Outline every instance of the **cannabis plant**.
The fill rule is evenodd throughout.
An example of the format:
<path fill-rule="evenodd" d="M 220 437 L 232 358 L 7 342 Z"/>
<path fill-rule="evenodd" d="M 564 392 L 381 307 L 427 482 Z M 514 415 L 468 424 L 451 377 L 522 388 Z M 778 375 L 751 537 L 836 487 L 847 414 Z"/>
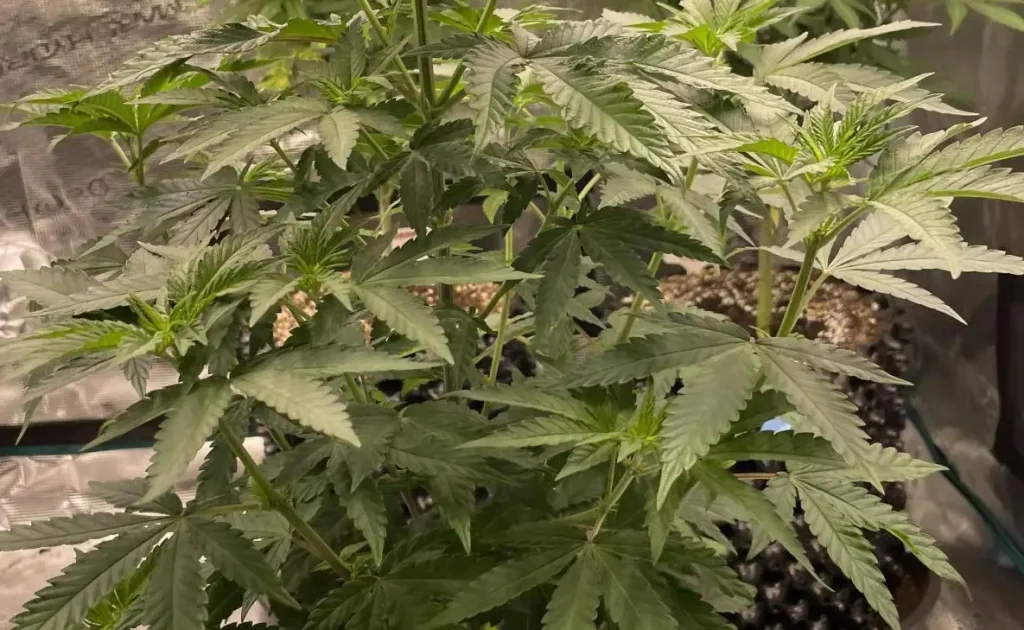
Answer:
<path fill-rule="evenodd" d="M 39 328 L 2 346 L 6 378 L 25 380 L 26 424 L 42 395 L 99 370 L 124 370 L 142 399 L 105 424 L 90 449 L 149 422 L 160 425 L 146 477 L 95 485 L 96 495 L 117 509 L 15 526 L 0 535 L 0 551 L 100 541 L 50 582 L 13 622 L 21 630 L 96 628 L 203 629 L 262 602 L 278 627 L 299 630 L 464 628 L 649 629 L 730 627 L 722 616 L 748 607 L 753 591 L 726 566 L 719 523 L 747 521 L 755 533 L 752 555 L 774 540 L 814 572 L 791 523 L 798 508 L 827 552 L 892 628 L 900 625 L 897 611 L 863 531 L 890 531 L 927 567 L 950 581 L 961 579 L 928 535 L 872 492 L 884 482 L 919 479 L 938 467 L 869 442 L 833 375 L 904 385 L 860 356 L 796 334 L 801 311 L 827 277 L 955 314 L 936 297 L 893 273 L 909 269 L 1023 273 L 1024 260 L 962 241 L 949 205 L 970 196 L 1022 201 L 1024 177 L 992 164 L 1024 153 L 1024 130 L 998 130 L 956 141 L 975 122 L 924 135 L 900 123 L 917 108 L 962 115 L 909 79 L 815 60 L 845 45 L 921 24 L 904 22 L 764 45 L 718 38 L 752 65 L 751 77 L 732 72 L 715 40 L 651 20 L 635 29 L 610 21 L 565 22 L 539 7 L 496 17 L 494 1 L 466 20 L 431 21 L 422 0 L 391 8 L 413 16 L 412 39 L 395 34 L 391 11 L 376 11 L 364 0 L 357 15 L 277 24 L 257 17 L 163 40 L 139 54 L 99 87 L 34 95 L 12 105 L 22 122 L 105 138 L 136 180 L 115 230 L 85 244 L 75 258 L 2 278 L 36 305 Z M 666 254 L 723 266 L 754 248 L 801 265 L 783 320 L 748 329 L 716 315 L 662 300 L 654 275 Z M 268 52 L 293 47 L 304 56 L 286 89 L 257 88 Z M 456 286 L 497 282 L 490 303 L 462 309 L 453 298 Z M 280 450 L 257 463 L 241 441 L 260 426 Z M 194 498 L 178 495 L 174 486 L 207 441 Z M 438 396 L 406 402 L 393 396 L 393 382 L 433 383 Z M 604 321 L 587 310 L 612 290 L 635 298 Z M 176 384 L 150 392 L 152 362 L 169 363 L 180 375 Z M 512 225 L 527 215 L 543 225 L 525 247 L 516 246 Z M 736 473 L 735 462 L 784 462 L 783 473 Z M 534 358 L 518 372 L 501 359 L 514 341 Z M 487 220 L 454 222 L 455 209 L 475 199 Z M 299 323 L 282 345 L 273 332 L 283 308 Z M 785 416 L 793 431 L 762 433 L 763 422 Z M 393 247 L 399 224 L 415 230 L 415 239 Z M 433 286 L 433 302 L 408 289 Z M 771 240 L 750 243 L 751 224 Z M 316 309 L 295 307 L 300 292 Z M 502 248 L 480 247 L 492 235 Z"/>

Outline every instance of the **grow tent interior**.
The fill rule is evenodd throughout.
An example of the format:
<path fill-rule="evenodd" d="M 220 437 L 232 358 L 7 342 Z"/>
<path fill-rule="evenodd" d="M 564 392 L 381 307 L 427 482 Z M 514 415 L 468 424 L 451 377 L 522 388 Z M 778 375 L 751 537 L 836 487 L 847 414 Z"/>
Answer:
<path fill-rule="evenodd" d="M 1024 322 L 1024 283 L 992 276 L 967 276 L 955 282 L 939 274 L 914 274 L 914 279 L 941 297 L 968 320 L 969 328 L 935 313 L 908 308 L 907 318 L 916 326 L 920 370 L 914 395 L 925 426 L 958 469 L 965 483 L 1010 529 L 1020 534 L 1024 520 L 1024 485 L 1009 472 L 1012 467 L 1024 478 L 1024 401 Z M 0 270 L 34 268 L 71 253 L 82 241 L 102 233 L 115 217 L 115 201 L 128 185 L 118 160 L 100 140 L 79 136 L 54 145 L 55 130 L 39 127 L 0 132 Z M 210 19 L 210 12 L 196 8 L 191 0 L 9 0 L 0 4 L 0 102 L 45 89 L 96 83 L 133 52 L 166 35 L 190 30 Z M 910 486 L 910 510 L 953 556 L 972 586 L 975 602 L 948 586 L 924 627 L 931 630 L 1019 628 L 1024 608 L 1024 579 L 999 564 L 997 548 L 982 520 L 945 479 L 935 477 Z M 1024 123 L 1024 36 L 971 15 L 952 40 L 943 28 L 911 40 L 907 58 L 920 69 L 940 72 L 934 89 L 970 97 L 973 109 L 989 117 L 986 128 Z M 144 470 L 150 451 L 136 448 L 85 455 L 41 455 L 27 448 L 0 453 L 0 525 L 97 508 L 82 495 L 89 480 L 137 476 Z M 135 400 L 135 394 L 120 374 L 99 374 L 45 399 L 36 421 L 65 422 L 106 419 Z M 0 554 L 0 629 L 23 602 L 74 555 L 69 547 L 42 554 Z M 1024 254 L 1024 215 L 1021 208 L 994 201 L 962 200 L 956 206 L 965 238 Z M 0 287 L 0 336 L 12 336 L 31 324 L 20 316 L 25 302 Z M 604 7 L 637 12 L 652 3 L 563 0 L 548 3 L 578 10 L 580 18 L 598 16 Z M 0 429 L 19 424 L 16 388 L 0 389 Z M 917 8 L 914 18 L 945 22 L 944 7 L 935 3 Z M 153 389 L 174 381 L 174 373 L 156 367 L 150 385 Z M 920 116 L 917 122 L 929 130 L 947 122 L 938 116 Z M 924 443 L 911 435 L 907 445 L 924 453 Z M 59 424 L 46 430 L 60 434 Z"/>

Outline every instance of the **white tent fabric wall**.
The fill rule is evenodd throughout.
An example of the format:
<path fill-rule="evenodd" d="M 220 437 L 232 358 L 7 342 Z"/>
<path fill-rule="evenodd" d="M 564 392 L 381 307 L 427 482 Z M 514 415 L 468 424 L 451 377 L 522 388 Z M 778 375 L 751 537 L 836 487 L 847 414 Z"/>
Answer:
<path fill-rule="evenodd" d="M 79 136 L 54 145 L 55 129 L 33 128 L 0 132 L 0 271 L 41 267 L 56 258 L 69 255 L 82 242 L 103 232 L 115 218 L 113 203 L 129 185 L 115 156 L 101 140 Z M 208 11 L 197 8 L 193 0 L 11 0 L 0 3 L 0 103 L 46 89 L 92 84 L 101 80 L 132 53 L 167 35 L 191 30 L 211 19 Z M 14 522 L 109 508 L 86 497 L 90 480 L 109 480 L 144 475 L 150 450 L 135 449 L 79 455 L 0 457 L 0 529 Z M 74 547 L 63 547 L 51 550 L 0 554 L 0 630 L 8 628 L 10 619 L 32 595 L 74 558 Z M 108 418 L 138 398 L 121 374 L 101 374 L 51 396 L 42 403 L 36 419 L 43 421 Z M 0 337 L 10 337 L 25 330 L 24 301 L 0 287 Z M 0 425 L 19 424 L 18 387 L 0 388 Z M 154 370 L 151 388 L 174 380 L 172 370 Z M 246 443 L 253 454 L 262 457 L 262 441 L 258 439 Z M 187 494 L 191 484 L 187 480 L 180 489 Z M 191 480 L 200 460 L 193 463 Z"/>

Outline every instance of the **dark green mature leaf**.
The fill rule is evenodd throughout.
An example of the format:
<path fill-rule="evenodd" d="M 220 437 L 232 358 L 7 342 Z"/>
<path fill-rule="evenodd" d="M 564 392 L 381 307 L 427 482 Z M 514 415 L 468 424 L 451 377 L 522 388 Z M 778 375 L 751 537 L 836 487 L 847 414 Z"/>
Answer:
<path fill-rule="evenodd" d="M 758 349 L 765 372 L 766 385 L 783 393 L 806 420 L 806 428 L 829 441 L 837 452 L 852 463 L 858 462 L 867 446 L 867 436 L 862 429 L 863 422 L 856 414 L 856 408 L 832 382 L 816 373 L 812 369 L 769 346 L 758 345 Z"/>
<path fill-rule="evenodd" d="M 623 235 L 616 236 L 603 231 L 585 229 L 580 232 L 582 244 L 586 252 L 593 260 L 601 265 L 616 282 L 631 289 L 638 297 L 646 300 L 657 306 L 661 304 L 662 297 L 657 281 L 650 272 L 647 265 L 623 240 Z"/>
<path fill-rule="evenodd" d="M 84 293 L 90 288 L 99 284 L 82 271 L 77 269 L 58 266 L 53 266 L 30 270 L 14 270 L 1 272 L 0 278 L 15 294 L 23 297 L 44 307 L 50 307 L 65 301 L 72 295 Z"/>
<path fill-rule="evenodd" d="M 343 499 L 348 517 L 352 520 L 356 528 L 361 532 L 368 543 L 375 562 L 378 566 L 382 563 L 387 526 L 387 516 L 383 498 L 378 490 L 372 484 L 361 484 L 351 494 Z"/>
<path fill-rule="evenodd" d="M 680 627 L 670 609 L 660 597 L 636 562 L 620 558 L 608 553 L 599 553 L 599 562 L 603 564 L 602 587 L 605 607 L 610 617 L 619 627 L 640 630 L 672 630 Z"/>
<path fill-rule="evenodd" d="M 827 441 L 809 434 L 797 434 L 790 432 L 773 433 L 769 432 L 752 431 L 722 441 L 712 446 L 707 453 L 708 459 L 723 461 L 787 461 L 829 466 L 845 467 L 845 461 L 835 451 Z"/>
<path fill-rule="evenodd" d="M 151 630 L 204 630 L 207 616 L 207 595 L 200 565 L 200 552 L 193 544 L 188 535 L 188 525 L 182 520 L 173 530 L 173 535 L 161 548 L 159 555 L 151 573 L 145 593 L 145 605 L 143 609 L 143 617 Z"/>
<path fill-rule="evenodd" d="M 757 523 L 758 527 L 788 550 L 802 567 L 813 573 L 813 568 L 800 541 L 789 523 L 783 520 L 769 500 L 760 492 L 713 463 L 702 463 L 693 468 L 697 477 L 707 488 L 732 500 L 738 508 L 748 515 L 748 520 Z"/>
<path fill-rule="evenodd" d="M 564 238 L 558 240 L 547 255 L 539 270 L 543 275 L 537 286 L 535 298 L 535 343 L 540 351 L 558 357 L 565 350 L 564 343 L 566 336 L 564 332 L 569 315 L 567 309 L 569 301 L 573 298 L 582 261 L 579 237 L 577 231 L 567 231 Z"/>
<path fill-rule="evenodd" d="M 90 494 L 116 507 L 123 508 L 130 511 L 148 512 L 175 516 L 182 513 L 183 508 L 180 498 L 171 490 L 149 503 L 141 503 L 142 499 L 149 487 L 148 480 L 139 477 L 106 482 L 90 481 Z"/>
<path fill-rule="evenodd" d="M 771 347 L 773 352 L 803 363 L 815 368 L 858 378 L 864 380 L 900 385 L 910 385 L 908 382 L 888 374 L 869 360 L 854 352 L 836 347 L 823 341 L 812 341 L 807 339 L 794 337 L 772 337 L 758 340 L 757 344 L 762 347 Z"/>
<path fill-rule="evenodd" d="M 168 491 L 183 473 L 223 416 L 233 395 L 226 379 L 214 377 L 203 381 L 194 389 L 177 401 L 173 410 L 163 423 L 155 438 L 154 453 L 147 471 L 150 487 L 140 503 L 148 503 Z"/>
<path fill-rule="evenodd" d="M 661 252 L 698 260 L 724 264 L 724 260 L 710 248 L 701 242 L 686 234 L 665 228 L 650 221 L 646 215 L 629 209 L 619 208 L 607 208 L 591 214 L 582 225 L 583 232 L 592 236 L 596 232 L 615 240 L 619 240 L 639 251 L 648 251 Z"/>
<path fill-rule="evenodd" d="M 461 448 L 523 448 L 537 446 L 549 446 L 563 444 L 584 445 L 615 438 L 616 434 L 603 432 L 593 425 L 565 418 L 547 417 L 528 420 L 516 424 L 487 436 L 464 444 Z"/>
<path fill-rule="evenodd" d="M 829 555 L 839 568 L 846 574 L 872 607 L 879 612 L 885 621 L 894 629 L 900 628 L 899 614 L 887 587 L 872 546 L 856 528 L 841 521 L 833 511 L 819 501 L 813 493 L 801 493 L 801 502 L 808 526 L 826 549 Z"/>
<path fill-rule="evenodd" d="M 197 477 L 196 500 L 200 502 L 227 495 L 231 492 L 231 483 L 237 469 L 237 459 L 223 435 L 219 433 L 213 437 L 211 448 L 199 470 Z"/>
<path fill-rule="evenodd" d="M 741 339 L 718 334 L 691 334 L 663 333 L 640 338 L 634 338 L 608 351 L 588 359 L 569 374 L 564 384 L 569 387 L 578 387 L 626 382 L 639 378 L 644 378 L 665 370 L 699 364 L 712 358 L 720 353 L 747 342 Z"/>
<path fill-rule="evenodd" d="M 563 108 L 564 116 L 570 125 L 583 130 L 617 150 L 640 157 L 669 172 L 677 172 L 678 168 L 670 160 L 671 152 L 658 131 L 653 118 L 634 97 L 630 89 L 616 78 L 602 74 L 599 70 L 573 66 L 559 59 L 535 59 L 530 62 L 538 80 L 553 101 Z"/>
<path fill-rule="evenodd" d="M 402 171 L 400 182 L 400 191 L 403 210 L 410 226 L 414 228 L 419 237 L 423 237 L 432 221 L 432 211 L 436 204 L 435 193 L 435 172 L 429 163 L 418 156 L 413 154 L 408 160 Z"/>
<path fill-rule="evenodd" d="M 329 387 L 300 373 L 279 371 L 268 366 L 261 366 L 254 371 L 244 373 L 231 379 L 231 385 L 247 396 L 260 401 L 284 415 L 299 423 L 338 439 L 359 446 L 359 440 L 353 430 L 344 404 Z"/>
<path fill-rule="evenodd" d="M 284 604 L 298 608 L 299 606 L 282 585 L 278 577 L 260 553 L 255 550 L 250 542 L 227 524 L 203 519 L 190 519 L 189 533 L 204 556 L 222 573 L 228 578 L 249 590 L 264 594 Z"/>
<path fill-rule="evenodd" d="M 400 428 L 401 418 L 394 410 L 375 405 L 351 404 L 347 408 L 354 430 L 360 441 L 360 447 L 356 448 L 341 445 L 344 454 L 343 459 L 348 468 L 352 478 L 352 488 L 354 489 L 380 467 L 383 462 L 392 437 Z"/>
<path fill-rule="evenodd" d="M 312 379 L 332 378 L 346 374 L 363 374 L 375 372 L 396 372 L 425 370 L 440 365 L 436 363 L 416 361 L 395 356 L 369 348 L 348 348 L 336 345 L 313 347 L 303 347 L 289 350 L 273 356 L 260 366 L 262 370 L 290 372 Z"/>
<path fill-rule="evenodd" d="M 760 376 L 760 367 L 751 347 L 744 345 L 721 353 L 694 370 L 692 374 L 684 373 L 685 385 L 682 394 L 673 399 L 662 427 L 661 461 L 667 466 L 671 464 L 674 470 L 687 470 L 706 455 L 709 448 L 728 432 L 751 396 Z M 663 482 L 670 481 L 663 470 Z"/>
<path fill-rule="evenodd" d="M 543 630 L 594 630 L 602 586 L 602 568 L 593 552 L 583 551 L 568 571 L 560 579 L 547 605 L 546 612 L 542 620 Z"/>
<path fill-rule="evenodd" d="M 449 363 L 454 363 L 444 332 L 435 314 L 418 298 L 400 289 L 377 286 L 356 285 L 354 289 L 369 311 L 389 324 L 395 331 L 412 340 L 423 344 L 430 352 Z"/>
<path fill-rule="evenodd" d="M 547 582 L 572 562 L 576 555 L 576 550 L 556 550 L 532 554 L 500 565 L 483 574 L 469 584 L 447 607 L 443 612 L 427 624 L 425 628 L 439 628 L 471 617 L 501 605 L 530 590 Z"/>
<path fill-rule="evenodd" d="M 450 284 L 462 284 L 496 282 L 508 280 L 520 280 L 534 277 L 533 275 L 514 270 L 499 263 L 481 258 L 459 257 L 419 260 L 415 264 L 403 265 L 384 270 L 369 279 L 362 281 L 364 285 L 414 286 L 443 283 Z"/>
<path fill-rule="evenodd" d="M 92 605 L 99 601 L 126 576 L 137 568 L 153 546 L 166 534 L 168 528 L 159 526 L 123 534 L 112 540 L 101 543 L 93 550 L 79 557 L 75 563 L 65 568 L 61 575 L 49 581 L 49 585 L 37 593 L 33 599 L 24 606 L 25 610 L 12 619 L 13 626 L 19 630 L 66 630 L 74 627 L 86 614 Z"/>
<path fill-rule="evenodd" d="M 161 516 L 149 516 L 131 513 L 83 513 L 68 517 L 57 517 L 43 521 L 36 521 L 29 524 L 13 524 L 10 530 L 0 532 L 0 551 L 9 551 L 23 549 L 32 549 L 82 543 L 87 541 L 142 529 L 147 526 L 156 526 L 166 523 L 167 519 Z"/>
<path fill-rule="evenodd" d="M 453 392 L 452 395 L 495 404 L 526 408 L 557 415 L 574 420 L 585 425 L 592 424 L 594 420 L 585 404 L 565 393 L 540 389 L 525 385 L 499 385 L 491 387 Z"/>

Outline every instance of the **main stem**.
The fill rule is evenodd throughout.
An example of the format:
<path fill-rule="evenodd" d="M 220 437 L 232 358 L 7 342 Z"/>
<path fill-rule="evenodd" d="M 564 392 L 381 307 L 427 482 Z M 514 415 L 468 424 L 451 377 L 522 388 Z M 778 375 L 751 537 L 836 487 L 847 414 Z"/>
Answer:
<path fill-rule="evenodd" d="M 419 55 L 419 73 L 421 98 L 424 118 L 428 121 L 433 118 L 434 88 L 433 63 L 432 56 L 428 54 Z M 427 30 L 427 15 L 426 0 L 412 0 L 412 4 L 417 42 L 418 47 L 426 46 L 429 42 Z M 440 308 L 446 308 L 454 304 L 454 288 L 451 284 L 439 283 L 437 287 L 438 300 Z M 456 382 L 455 371 L 452 365 L 445 364 L 443 371 L 443 379 L 445 391 L 450 392 L 459 389 L 460 383 Z M 440 198 L 444 182 L 440 176 L 435 176 L 433 183 L 433 199 Z M 445 250 L 438 254 L 442 257 L 450 256 L 450 250 Z"/>
<path fill-rule="evenodd" d="M 627 472 L 616 485 L 609 496 L 606 497 L 604 507 L 600 515 L 594 524 L 587 533 L 587 538 L 590 542 L 599 534 L 604 523 L 607 517 L 617 504 L 635 478 L 634 472 Z"/>
<path fill-rule="evenodd" d="M 350 573 L 338 556 L 316 531 L 298 514 L 288 501 L 274 489 L 245 448 L 243 443 L 225 422 L 220 420 L 220 432 L 234 455 L 240 459 L 245 469 L 268 502 L 269 506 L 281 514 L 316 555 L 340 575 L 347 578 Z"/>
<path fill-rule="evenodd" d="M 460 61 L 447 86 L 437 102 L 439 106 L 444 106 L 453 96 L 465 72 L 465 65 Z M 474 32 L 480 33 L 486 25 L 495 10 L 497 4 L 497 0 L 488 0 L 474 28 Z"/>
<path fill-rule="evenodd" d="M 758 241 L 762 247 L 758 251 L 758 295 L 756 323 L 757 328 L 766 334 L 771 335 L 771 322 L 774 303 L 772 294 L 773 280 L 772 253 L 765 248 L 773 244 L 774 227 L 770 209 L 762 219 L 759 228 Z"/>
<path fill-rule="evenodd" d="M 626 320 L 616 340 L 616 344 L 625 342 L 628 338 L 635 321 L 637 315 L 641 312 L 644 299 L 638 294 L 634 294 L 634 300 L 628 312 Z M 650 275 L 654 276 L 657 272 L 663 259 L 663 253 L 659 252 L 655 252 L 651 257 L 647 268 Z"/>
<path fill-rule="evenodd" d="M 816 238 L 810 238 L 805 241 L 805 255 L 788 305 L 784 314 L 782 322 L 776 336 L 783 337 L 790 335 L 802 311 L 810 280 L 818 247 Z"/>
<path fill-rule="evenodd" d="M 493 353 L 488 378 L 488 384 L 492 386 L 496 384 L 499 368 L 501 361 L 509 316 L 511 297 L 511 292 L 507 292 L 502 299 L 502 310 L 499 316 L 499 323 L 493 347 Z M 506 264 L 511 264 L 514 253 L 514 231 L 510 225 L 504 240 L 504 254 Z"/>

